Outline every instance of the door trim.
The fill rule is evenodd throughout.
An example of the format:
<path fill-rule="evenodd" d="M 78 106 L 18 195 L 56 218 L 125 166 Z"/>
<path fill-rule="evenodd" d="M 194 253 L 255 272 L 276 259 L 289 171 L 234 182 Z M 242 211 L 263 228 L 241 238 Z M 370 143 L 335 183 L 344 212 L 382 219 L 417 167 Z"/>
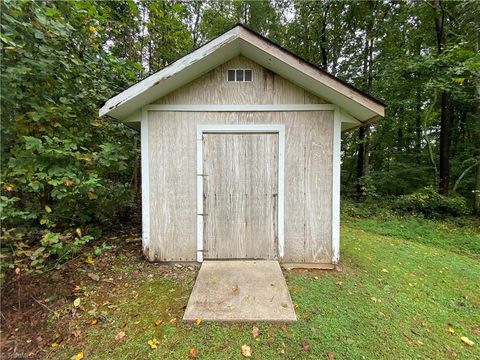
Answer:
<path fill-rule="evenodd" d="M 281 124 L 273 125 L 197 125 L 197 225 L 197 262 L 203 262 L 204 239 L 204 203 L 203 199 L 204 195 L 203 186 L 203 135 L 206 133 L 225 133 L 229 134 L 242 133 L 269 133 L 278 134 L 278 175 L 277 184 L 278 188 L 277 205 L 277 221 L 278 251 L 279 260 L 284 257 L 284 186 L 285 142 L 285 125 Z"/>

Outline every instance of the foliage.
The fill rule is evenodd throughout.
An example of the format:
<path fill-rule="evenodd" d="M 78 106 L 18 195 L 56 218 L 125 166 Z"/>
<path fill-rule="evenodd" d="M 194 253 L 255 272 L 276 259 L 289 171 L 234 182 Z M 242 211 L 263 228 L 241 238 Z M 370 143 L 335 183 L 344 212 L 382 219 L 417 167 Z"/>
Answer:
<path fill-rule="evenodd" d="M 88 2 L 51 2 L 47 3 L 6 1 L 2 5 L 2 62 L 1 66 L 2 148 L 2 177 L 1 218 L 4 231 L 14 228 L 39 246 L 30 255 L 26 249 L 25 254 L 33 259 L 32 264 L 36 267 L 52 254 L 62 259 L 78 251 L 81 245 L 91 240 L 89 235 L 75 238 L 69 246 L 55 237 L 39 240 L 38 233 L 47 229 L 60 238 L 62 234 L 79 226 L 86 231 L 97 225 L 105 226 L 133 206 L 133 193 L 130 183 L 133 165 L 137 150 L 134 145 L 135 132 L 109 119 L 99 119 L 96 114 L 100 103 L 135 79 L 134 64 L 115 57 L 104 50 L 102 39 L 99 34 L 106 20 L 103 15 L 104 7 Z"/>
<path fill-rule="evenodd" d="M 435 218 L 453 216 L 464 216 L 470 214 L 470 209 L 467 207 L 465 199 L 461 196 L 453 195 L 447 197 L 438 193 L 432 187 L 428 187 L 421 191 L 407 195 L 400 196 L 394 203 L 394 208 L 402 212 L 417 214 L 421 214 L 428 218 Z"/>

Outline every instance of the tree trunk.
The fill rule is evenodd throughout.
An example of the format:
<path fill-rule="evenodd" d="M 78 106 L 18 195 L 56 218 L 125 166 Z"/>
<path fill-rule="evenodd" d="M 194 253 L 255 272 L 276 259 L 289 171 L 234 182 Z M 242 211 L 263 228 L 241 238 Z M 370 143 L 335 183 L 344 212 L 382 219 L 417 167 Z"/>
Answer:
<path fill-rule="evenodd" d="M 415 146 L 418 157 L 418 162 L 422 161 L 421 160 L 422 138 L 422 133 L 421 112 L 421 100 L 420 91 L 421 90 L 417 89 L 416 98 L 416 106 L 415 125 L 415 129 L 416 139 Z"/>
<path fill-rule="evenodd" d="M 448 195 L 450 178 L 449 174 L 450 166 L 449 162 L 450 152 L 450 141 L 452 118 L 452 107 L 451 92 L 444 90 L 441 97 L 441 112 L 440 135 L 440 145 L 439 184 L 439 193 L 443 195 Z M 437 48 L 439 56 L 443 52 L 446 43 L 444 26 L 445 12 L 441 0 L 436 0 L 432 3 L 435 10 L 435 26 L 437 41 Z"/>
<path fill-rule="evenodd" d="M 450 92 L 445 91 L 442 93 L 441 104 L 441 117 L 440 140 L 440 153 L 439 176 L 439 192 L 443 195 L 448 195 L 449 191 L 450 169 L 449 159 L 450 145 L 450 139 L 452 116 L 451 96 Z"/>
<path fill-rule="evenodd" d="M 475 196 L 475 205 L 474 203 L 475 209 L 475 213 L 478 215 L 480 215 L 480 162 L 479 162 L 477 167 L 476 176 L 476 182 L 474 194 Z"/>
<path fill-rule="evenodd" d="M 361 199 L 363 195 L 362 183 L 362 179 L 367 176 L 368 170 L 368 147 L 367 143 L 368 139 L 368 126 L 361 126 L 358 131 L 358 142 L 357 167 L 357 173 L 356 196 L 357 200 Z"/>

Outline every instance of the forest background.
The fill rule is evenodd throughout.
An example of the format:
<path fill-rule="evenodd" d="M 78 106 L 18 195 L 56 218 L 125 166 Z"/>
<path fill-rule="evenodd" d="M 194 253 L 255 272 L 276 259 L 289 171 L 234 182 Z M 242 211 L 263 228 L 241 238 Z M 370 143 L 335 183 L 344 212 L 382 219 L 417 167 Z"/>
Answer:
<path fill-rule="evenodd" d="M 110 97 L 174 61 L 239 23 L 243 24 L 312 63 L 386 103 L 386 117 L 377 123 L 342 134 L 342 195 L 345 203 L 355 201 L 431 218 L 476 216 L 480 210 L 480 1 L 288 1 L 207 1 L 203 2 L 169 1 L 21 1 L 3 0 L 1 7 L 1 241 L 2 271 L 15 268 L 43 271 L 60 264 L 81 250 L 82 246 L 119 224 L 131 222 L 140 211 L 139 134 L 116 120 L 98 117 L 98 108 Z"/>

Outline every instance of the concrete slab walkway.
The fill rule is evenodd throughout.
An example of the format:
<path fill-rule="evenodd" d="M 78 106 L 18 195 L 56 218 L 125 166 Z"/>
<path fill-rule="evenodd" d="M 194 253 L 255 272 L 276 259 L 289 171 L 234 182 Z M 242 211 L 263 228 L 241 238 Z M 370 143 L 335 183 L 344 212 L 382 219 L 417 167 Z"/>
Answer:
<path fill-rule="evenodd" d="M 259 321 L 282 322 L 289 322 L 296 321 L 296 316 L 288 289 L 280 267 L 278 261 L 254 260 L 235 260 L 221 261 L 203 261 L 191 294 L 183 319 L 187 321 L 194 321 L 199 318 L 205 321 L 250 322 Z"/>

